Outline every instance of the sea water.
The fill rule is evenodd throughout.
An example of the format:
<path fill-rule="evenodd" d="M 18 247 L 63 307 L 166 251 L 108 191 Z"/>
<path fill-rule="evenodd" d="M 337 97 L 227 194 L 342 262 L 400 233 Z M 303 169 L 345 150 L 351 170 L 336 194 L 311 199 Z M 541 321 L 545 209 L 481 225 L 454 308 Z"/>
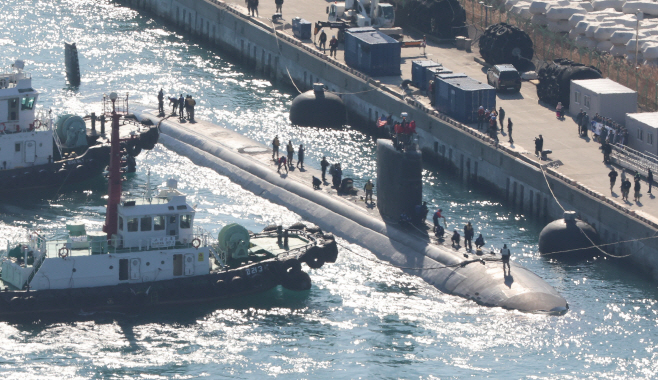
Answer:
<path fill-rule="evenodd" d="M 373 379 L 492 378 L 496 379 L 655 378 L 658 371 L 656 353 L 656 283 L 611 259 L 568 264 L 548 260 L 537 255 L 537 238 L 542 225 L 506 206 L 485 190 L 467 186 L 440 170 L 429 169 L 424 172 L 424 196 L 433 209 L 442 207 L 450 230 L 472 220 L 476 233 L 483 233 L 490 249 L 511 245 L 514 259 L 545 279 L 569 301 L 570 312 L 560 317 L 529 314 L 479 306 L 472 302 L 442 293 L 418 278 L 379 260 L 366 248 L 340 240 L 339 261 L 310 272 L 314 287 L 308 292 L 291 292 L 278 288 L 262 294 L 211 305 L 194 306 L 158 313 L 80 315 L 77 322 L 0 323 L 0 372 L 7 379 L 71 379 L 308 378 Z M 34 87 L 41 92 L 40 105 L 56 114 L 101 112 L 100 99 L 105 92 L 129 93 L 134 108 L 157 107 L 156 94 L 161 87 L 168 96 L 192 94 L 197 101 L 196 117 L 227 126 L 267 145 L 277 133 L 282 141 L 306 146 L 306 165 L 318 168 L 321 155 L 340 163 L 359 186 L 375 176 L 374 141 L 356 129 L 322 130 L 292 127 L 288 120 L 289 106 L 296 92 L 293 88 L 277 86 L 151 16 L 102 0 L 5 0 L 0 2 L 0 64 L 9 65 L 16 59 L 24 59 Z M 126 179 L 124 189 L 139 195 L 150 172 L 153 185 L 174 177 L 197 210 L 196 223 L 215 234 L 227 223 L 237 222 L 256 232 L 268 224 L 290 224 L 302 220 L 298 215 L 249 193 L 222 176 L 158 145 L 153 151 L 140 153 L 137 172 Z M 106 182 L 99 178 L 94 182 L 12 200 L 0 200 L 0 247 L 24 235 L 28 228 L 56 231 L 72 220 L 84 221 L 90 230 L 103 227 Z M 83 84 L 77 89 L 66 87 L 64 69 L 64 41 L 78 43 Z"/>

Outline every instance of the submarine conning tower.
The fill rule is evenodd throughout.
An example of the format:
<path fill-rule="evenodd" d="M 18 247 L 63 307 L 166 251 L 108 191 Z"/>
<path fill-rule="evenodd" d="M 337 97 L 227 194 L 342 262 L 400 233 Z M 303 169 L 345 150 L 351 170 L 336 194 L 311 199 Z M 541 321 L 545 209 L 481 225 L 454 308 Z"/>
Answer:
<path fill-rule="evenodd" d="M 403 149 L 397 149 L 391 140 L 380 138 L 377 142 L 377 206 L 382 215 L 397 221 L 402 213 L 413 216 L 415 206 L 421 203 L 422 199 L 422 155 L 415 144 L 406 145 Z"/>

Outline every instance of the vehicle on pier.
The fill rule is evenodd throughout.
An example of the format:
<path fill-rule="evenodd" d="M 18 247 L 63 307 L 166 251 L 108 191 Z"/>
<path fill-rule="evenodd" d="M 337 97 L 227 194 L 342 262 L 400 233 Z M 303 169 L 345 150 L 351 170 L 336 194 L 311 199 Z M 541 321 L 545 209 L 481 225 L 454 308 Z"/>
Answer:
<path fill-rule="evenodd" d="M 11 320 L 15 317 L 37 319 L 46 314 L 69 314 L 79 312 L 141 310 L 141 308 L 210 301 L 264 291 L 280 285 L 292 290 L 307 290 L 311 287 L 310 277 L 300 267 L 304 261 L 310 268 L 319 268 L 326 262 L 336 262 L 337 246 L 332 235 L 298 224 L 286 229 L 274 226 L 257 235 L 234 223 L 224 227 L 215 242 L 205 231 L 194 226 L 195 210 L 178 190 L 176 180 L 169 180 L 166 187 L 153 194 L 148 180 L 145 194 L 141 198 L 121 197 L 121 175 L 119 123 L 124 111 L 113 92 L 110 96 L 112 112 L 105 116 L 112 118 L 111 157 L 109 172 L 108 201 L 103 232 L 87 232 L 82 223 L 67 223 L 66 232 L 46 235 L 38 231 L 30 232 L 27 241 L 11 245 L 1 254 L 4 291 L 0 293 L 0 319 Z"/>

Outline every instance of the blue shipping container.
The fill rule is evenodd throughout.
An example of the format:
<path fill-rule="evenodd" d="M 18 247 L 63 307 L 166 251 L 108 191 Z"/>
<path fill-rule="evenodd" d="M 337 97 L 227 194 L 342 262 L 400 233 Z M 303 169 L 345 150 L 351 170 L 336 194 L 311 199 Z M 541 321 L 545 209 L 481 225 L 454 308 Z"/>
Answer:
<path fill-rule="evenodd" d="M 355 28 L 357 31 L 351 32 L 354 29 L 348 29 L 345 35 L 345 41 L 344 45 L 345 53 L 345 61 L 347 65 L 356 69 L 370 76 L 396 76 L 401 74 L 400 68 L 401 58 L 401 47 L 399 42 L 388 36 L 376 30 L 367 31 L 361 30 L 366 28 Z"/>
<path fill-rule="evenodd" d="M 292 20 L 292 25 L 293 35 L 299 39 L 303 40 L 311 38 L 311 22 L 307 21 L 307 20 L 297 17 Z"/>
<path fill-rule="evenodd" d="M 496 108 L 496 92 L 494 88 L 489 85 L 465 76 L 464 74 L 437 74 L 435 85 L 436 86 L 434 107 L 438 110 L 463 123 L 472 123 L 477 122 L 477 111 L 480 105 L 489 110 Z"/>
<path fill-rule="evenodd" d="M 441 66 L 441 64 L 430 60 L 412 60 L 412 84 L 416 87 L 422 90 L 427 87 L 427 83 L 430 79 L 426 75 L 426 68 Z"/>

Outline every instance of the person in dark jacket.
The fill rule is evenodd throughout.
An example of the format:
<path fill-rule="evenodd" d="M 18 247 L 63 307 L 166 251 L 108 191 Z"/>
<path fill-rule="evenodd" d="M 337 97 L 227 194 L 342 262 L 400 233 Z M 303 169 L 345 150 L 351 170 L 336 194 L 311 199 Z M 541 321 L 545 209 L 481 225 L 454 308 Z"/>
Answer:
<path fill-rule="evenodd" d="M 455 229 L 451 238 L 452 246 L 455 247 L 459 247 L 460 245 L 460 239 L 461 237 L 457 230 Z"/>
<path fill-rule="evenodd" d="M 304 157 L 305 151 L 303 147 L 304 146 L 300 144 L 298 151 L 298 161 L 296 166 L 301 169 L 305 168 L 304 167 Z"/>
<path fill-rule="evenodd" d="M 329 43 L 330 49 L 330 56 L 336 58 L 338 43 L 338 41 L 335 35 L 334 35 L 330 41 Z"/>
<path fill-rule="evenodd" d="M 172 105 L 173 106 L 172 111 L 172 115 L 176 115 L 177 114 L 178 104 L 178 100 L 175 96 L 173 97 L 169 97 L 170 105 Z"/>
<path fill-rule="evenodd" d="M 543 148 L 543 139 L 542 135 L 538 135 L 540 136 L 534 140 L 535 144 L 535 155 L 539 157 L 540 159 L 541 160 Z"/>
<path fill-rule="evenodd" d="M 179 108 L 179 118 L 182 122 L 185 118 L 184 112 L 185 106 L 185 99 L 181 93 L 180 96 L 178 100 Z"/>
<path fill-rule="evenodd" d="M 158 102 L 159 115 L 164 115 L 164 95 L 162 87 L 157 96 Z"/>
<path fill-rule="evenodd" d="M 330 164 L 329 163 L 326 159 L 326 156 L 323 156 L 321 163 L 322 175 L 322 181 L 325 182 L 326 182 L 326 171 Z"/>
<path fill-rule="evenodd" d="M 612 193 L 613 185 L 614 187 L 618 175 L 617 171 L 613 168 L 612 168 L 608 175 L 610 179 L 610 189 Z"/>
<path fill-rule="evenodd" d="M 635 180 L 634 191 L 634 201 L 639 203 L 641 194 L 640 196 L 641 187 L 640 180 L 636 178 Z"/>
<path fill-rule="evenodd" d="M 509 140 L 509 143 L 512 144 L 514 143 L 512 136 L 513 128 L 513 124 L 511 118 L 508 118 L 508 123 L 507 128 Z"/>
<path fill-rule="evenodd" d="M 503 131 L 504 125 L 505 112 L 503 108 L 501 107 L 499 108 L 498 117 L 500 124 L 501 131 Z"/>
<path fill-rule="evenodd" d="M 652 194 L 651 193 L 653 178 L 653 174 L 651 169 L 648 169 L 648 173 L 647 178 L 648 185 L 649 187 L 648 194 Z"/>
<path fill-rule="evenodd" d="M 323 53 L 326 52 L 326 46 L 327 36 L 323 29 L 319 37 L 319 49 L 322 49 Z"/>
<path fill-rule="evenodd" d="M 282 13 L 282 6 L 284 2 L 284 0 L 275 0 L 276 9 L 276 13 Z"/>
<path fill-rule="evenodd" d="M 485 244 L 484 238 L 483 238 L 482 234 L 479 234 L 478 238 L 475 240 L 476 250 L 480 250 Z"/>
<path fill-rule="evenodd" d="M 332 175 L 332 182 L 337 191 L 338 189 L 339 191 L 342 180 L 342 171 L 340 163 L 338 163 L 334 165 L 334 169 Z"/>
<path fill-rule="evenodd" d="M 473 227 L 469 221 L 464 227 L 464 232 L 465 248 L 469 250 L 472 250 L 472 240 L 474 236 L 474 231 Z"/>

